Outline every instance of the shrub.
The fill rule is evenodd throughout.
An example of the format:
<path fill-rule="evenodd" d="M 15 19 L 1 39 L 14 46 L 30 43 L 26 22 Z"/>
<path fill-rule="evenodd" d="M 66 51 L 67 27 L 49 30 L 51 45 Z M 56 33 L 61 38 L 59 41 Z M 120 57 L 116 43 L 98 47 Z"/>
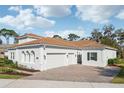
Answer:
<path fill-rule="evenodd" d="M 11 73 L 15 72 L 15 70 L 11 68 L 1 68 L 0 71 L 2 73 Z"/>
<path fill-rule="evenodd" d="M 6 64 L 14 64 L 14 62 L 13 61 L 6 58 L 4 58 L 5 65 Z"/>
<path fill-rule="evenodd" d="M 117 65 L 118 64 L 124 64 L 124 59 L 118 59 Z"/>
<path fill-rule="evenodd" d="M 14 70 L 9 68 L 7 69 L 2 69 L 3 72 L 10 73 L 14 72 Z"/>
<path fill-rule="evenodd" d="M 117 63 L 118 62 L 118 58 L 113 58 L 115 59 L 108 59 L 108 65 L 113 65 Z"/>
<path fill-rule="evenodd" d="M 0 58 L 0 66 L 5 66 L 4 59 L 5 58 Z"/>
<path fill-rule="evenodd" d="M 0 66 L 7 66 L 17 68 L 18 66 L 17 61 L 15 64 L 13 61 L 6 58 L 0 58 Z"/>

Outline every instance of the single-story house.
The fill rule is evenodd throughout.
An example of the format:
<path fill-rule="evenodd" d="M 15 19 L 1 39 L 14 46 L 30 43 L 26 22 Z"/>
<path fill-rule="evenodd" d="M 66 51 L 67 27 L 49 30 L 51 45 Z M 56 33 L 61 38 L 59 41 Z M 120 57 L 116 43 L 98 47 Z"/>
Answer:
<path fill-rule="evenodd" d="M 74 64 L 79 64 L 83 65 L 96 66 L 103 67 L 107 65 L 107 62 L 109 58 L 116 58 L 116 49 L 107 46 L 96 42 L 92 40 L 86 40 L 74 41 L 70 41 L 59 39 L 47 37 L 43 37 L 33 34 L 25 34 L 25 35 L 17 37 L 18 41 L 18 44 L 17 44 L 12 47 L 8 49 L 8 57 L 9 59 L 15 61 L 13 62 L 18 62 L 18 64 L 20 64 L 28 68 L 30 68 L 38 70 L 45 70 L 58 67 L 71 65 Z"/>

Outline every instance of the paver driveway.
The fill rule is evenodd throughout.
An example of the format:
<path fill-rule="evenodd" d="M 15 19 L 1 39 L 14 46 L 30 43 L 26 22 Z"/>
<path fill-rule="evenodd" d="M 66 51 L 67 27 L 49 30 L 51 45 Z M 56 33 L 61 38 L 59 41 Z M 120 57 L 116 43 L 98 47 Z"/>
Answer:
<path fill-rule="evenodd" d="M 117 67 L 107 67 L 103 68 L 95 67 L 88 66 L 78 65 L 71 65 L 69 66 L 61 67 L 48 70 L 40 72 L 37 73 L 31 76 L 26 77 L 23 79 L 38 80 L 53 80 L 68 81 L 72 81 L 87 82 L 111 82 L 112 78 L 118 73 L 120 69 Z"/>

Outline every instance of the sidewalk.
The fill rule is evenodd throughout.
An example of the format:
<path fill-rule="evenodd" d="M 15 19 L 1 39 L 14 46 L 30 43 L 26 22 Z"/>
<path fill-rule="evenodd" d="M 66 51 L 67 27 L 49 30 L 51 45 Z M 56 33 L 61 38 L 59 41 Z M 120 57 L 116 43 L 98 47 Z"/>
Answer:
<path fill-rule="evenodd" d="M 0 79 L 0 88 L 124 88 L 124 84 L 119 84 L 103 83 L 99 83 L 83 82 L 75 82 L 61 81 L 57 81 L 41 80 L 22 80 L 6 79 Z"/>

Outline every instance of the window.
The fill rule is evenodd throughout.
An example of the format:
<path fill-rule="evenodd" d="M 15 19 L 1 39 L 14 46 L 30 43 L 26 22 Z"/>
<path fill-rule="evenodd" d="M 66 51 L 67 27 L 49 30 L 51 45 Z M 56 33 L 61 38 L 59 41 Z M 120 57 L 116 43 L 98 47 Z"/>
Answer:
<path fill-rule="evenodd" d="M 43 49 L 45 50 L 46 47 L 44 45 Z"/>
<path fill-rule="evenodd" d="M 13 55 L 11 51 L 11 60 Z"/>
<path fill-rule="evenodd" d="M 95 52 L 88 52 L 87 55 L 87 59 L 88 61 L 91 60 L 97 61 L 97 53 Z"/>
<path fill-rule="evenodd" d="M 14 59 L 15 59 L 15 53 L 13 52 L 11 52 L 11 60 Z"/>
<path fill-rule="evenodd" d="M 13 59 L 15 59 L 15 55 L 13 51 Z"/>
<path fill-rule="evenodd" d="M 22 59 L 21 57 L 23 63 L 24 62 L 26 61 L 26 54 L 23 50 L 22 53 Z"/>
<path fill-rule="evenodd" d="M 44 55 L 44 60 L 46 60 L 46 55 Z"/>

